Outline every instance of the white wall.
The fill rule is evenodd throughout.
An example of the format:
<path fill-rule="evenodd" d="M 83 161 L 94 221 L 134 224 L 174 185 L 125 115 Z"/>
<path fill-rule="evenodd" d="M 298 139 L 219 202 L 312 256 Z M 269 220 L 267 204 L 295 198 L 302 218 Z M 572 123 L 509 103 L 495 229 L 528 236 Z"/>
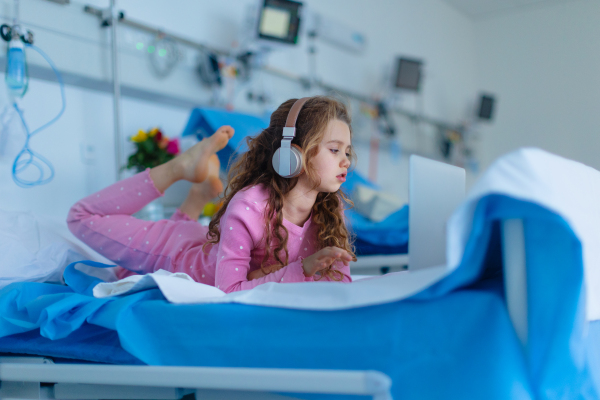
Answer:
<path fill-rule="evenodd" d="M 498 101 L 495 121 L 484 129 L 485 134 L 482 143 L 482 162 L 487 165 L 500 155 L 521 146 L 536 146 L 600 169 L 600 2 L 591 0 L 577 0 L 525 8 L 480 19 L 475 24 L 475 34 L 477 41 L 478 68 L 481 76 L 481 87 L 497 95 Z"/>
<path fill-rule="evenodd" d="M 472 21 L 439 0 L 379 0 L 375 2 L 332 0 L 323 1 L 309 0 L 308 6 L 365 34 L 368 39 L 368 50 L 362 55 L 351 54 L 324 43 L 318 43 L 317 72 L 323 81 L 342 88 L 371 95 L 382 91 L 384 74 L 389 70 L 396 56 L 403 55 L 421 58 L 426 61 L 426 75 L 423 90 L 423 110 L 426 115 L 452 122 L 459 122 L 464 118 L 477 91 L 475 44 Z M 60 121 L 32 141 L 32 147 L 51 160 L 56 168 L 56 179 L 46 186 L 30 189 L 17 188 L 10 178 L 11 153 L 0 157 L 0 207 L 7 209 L 27 209 L 64 218 L 70 205 L 82 197 L 111 183 L 115 174 L 114 163 L 111 95 L 70 87 L 67 91 L 67 111 Z M 40 0 L 21 0 L 21 15 L 24 25 L 35 32 L 37 44 L 53 58 L 61 70 L 109 80 L 110 76 L 107 30 L 99 28 L 97 19 L 82 12 L 80 3 L 62 6 Z M 140 1 L 122 0 L 117 3 L 128 17 L 213 46 L 228 48 L 238 37 L 246 5 L 255 0 L 230 0 L 219 2 L 204 0 Z M 134 45 L 140 34 L 123 28 L 120 53 L 123 84 L 181 97 L 200 103 L 206 103 L 212 94 L 200 85 L 194 71 L 193 57 L 189 54 L 171 76 L 161 80 L 152 75 L 145 53 L 136 51 Z M 131 136 L 137 129 L 160 125 L 168 135 L 180 134 L 190 110 L 153 104 L 125 98 L 123 102 L 123 136 Z M 58 90 L 55 84 L 33 80 L 23 102 L 29 124 L 34 127 L 48 119 L 59 102 Z M 407 189 L 407 157 L 396 159 L 382 146 L 379 163 L 379 182 L 392 192 L 405 198 Z M 273 100 L 269 106 L 274 107 L 288 98 L 318 93 L 264 74 L 257 74 L 257 79 L 248 86 L 269 92 Z M 269 60 L 270 65 L 301 75 L 307 75 L 306 40 L 302 40 L 298 47 L 273 54 Z M 425 134 L 417 135 L 415 128 L 405 121 L 397 120 L 401 130 L 401 146 L 425 153 L 432 151 L 433 133 L 424 127 Z M 359 157 L 358 170 L 367 172 L 368 152 L 364 146 L 370 134 L 370 125 L 360 113 L 358 104 L 353 103 Z M 261 111 L 260 107 L 246 102 L 242 86 L 236 95 L 234 105 L 241 111 Z M 402 107 L 414 110 L 418 101 L 413 95 L 400 97 Z M 10 2 L 0 0 L 0 13 L 10 18 Z M 30 63 L 44 65 L 44 61 L 28 52 Z M 108 0 L 95 0 L 88 3 L 103 7 L 108 5 Z M 13 133 L 13 156 L 19 140 Z M 83 155 L 80 148 L 89 149 Z"/>
<path fill-rule="evenodd" d="M 0 208 L 6 210 L 31 211 L 60 218 L 64 217 L 72 204 L 85 196 L 114 182 L 115 178 L 112 106 L 112 95 L 68 86 L 66 90 L 67 106 L 64 114 L 57 122 L 33 137 L 29 147 L 49 160 L 55 169 L 55 178 L 48 184 L 23 189 L 13 182 L 11 172 L 14 158 L 23 147 L 24 133 L 15 114 L 10 121 L 4 154 L 0 154 Z M 189 111 L 125 98 L 122 103 L 123 131 L 133 135 L 140 128 L 161 126 L 164 132 L 174 137 L 183 131 Z M 31 80 L 29 89 L 21 104 L 28 124 L 32 130 L 50 120 L 60 109 L 60 97 L 57 85 L 39 80 Z M 23 174 L 24 179 L 36 180 L 36 169 L 32 168 Z M 132 145 L 126 144 L 127 151 L 132 151 Z M 4 79 L 4 75 L 0 73 L 0 79 Z"/>

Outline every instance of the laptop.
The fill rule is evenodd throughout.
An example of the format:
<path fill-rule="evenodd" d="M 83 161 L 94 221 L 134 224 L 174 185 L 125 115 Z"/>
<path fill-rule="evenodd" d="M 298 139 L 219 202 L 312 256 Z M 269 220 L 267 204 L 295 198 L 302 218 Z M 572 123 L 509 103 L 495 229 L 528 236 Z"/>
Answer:
<path fill-rule="evenodd" d="M 465 169 L 415 155 L 411 155 L 409 161 L 409 240 L 408 249 L 409 259 L 408 266 L 409 270 L 415 270 L 442 265 L 446 265 L 446 228 L 449 217 L 464 199 L 466 191 L 466 174 Z"/>

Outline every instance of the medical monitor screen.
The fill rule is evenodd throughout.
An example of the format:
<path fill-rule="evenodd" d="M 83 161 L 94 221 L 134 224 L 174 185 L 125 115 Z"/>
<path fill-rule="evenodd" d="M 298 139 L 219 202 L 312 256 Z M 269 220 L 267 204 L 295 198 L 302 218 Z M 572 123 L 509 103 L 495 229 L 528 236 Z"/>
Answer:
<path fill-rule="evenodd" d="M 302 3 L 289 0 L 265 0 L 264 4 L 261 10 L 258 27 L 258 33 L 260 38 L 264 39 L 277 41 L 290 44 L 297 44 L 300 19 L 300 10 Z"/>
<path fill-rule="evenodd" d="M 419 91 L 421 73 L 422 61 L 403 58 L 399 58 L 397 62 L 396 77 L 394 87 L 404 89 L 415 91 Z"/>
<path fill-rule="evenodd" d="M 478 113 L 478 118 L 486 120 L 491 120 L 493 116 L 494 102 L 494 97 L 490 95 L 481 95 Z"/>

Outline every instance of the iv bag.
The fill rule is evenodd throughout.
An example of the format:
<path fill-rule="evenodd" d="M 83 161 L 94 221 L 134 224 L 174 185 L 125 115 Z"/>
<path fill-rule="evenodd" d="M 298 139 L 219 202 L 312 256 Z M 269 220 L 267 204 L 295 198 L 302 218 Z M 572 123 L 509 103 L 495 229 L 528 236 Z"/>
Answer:
<path fill-rule="evenodd" d="M 24 46 L 19 38 L 14 38 L 9 42 L 7 54 L 7 59 L 5 80 L 8 88 L 11 94 L 17 97 L 23 97 L 27 90 L 28 84 L 28 77 L 26 65 Z"/>

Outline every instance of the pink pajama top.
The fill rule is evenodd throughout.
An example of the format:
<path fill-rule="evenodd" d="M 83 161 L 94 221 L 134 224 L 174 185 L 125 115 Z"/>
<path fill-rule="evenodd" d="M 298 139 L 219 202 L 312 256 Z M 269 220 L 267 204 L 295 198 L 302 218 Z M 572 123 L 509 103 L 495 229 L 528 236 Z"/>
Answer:
<path fill-rule="evenodd" d="M 264 234 L 265 230 L 264 211 L 268 197 L 267 189 L 261 185 L 246 188 L 234 195 L 220 221 L 221 234 L 219 243 L 202 248 L 207 239 L 208 228 L 190 219 L 179 210 L 170 220 L 148 221 L 138 219 L 131 216 L 151 201 L 161 196 L 147 170 L 132 177 L 118 182 L 77 202 L 70 210 L 67 219 L 68 227 L 74 235 L 96 251 L 120 266 L 117 275 L 122 278 L 133 273 L 143 274 L 162 269 L 173 272 L 185 272 L 198 282 L 215 286 L 227 293 L 242 290 L 247 290 L 267 282 L 283 283 L 313 281 L 313 277 L 305 277 L 301 263 L 302 259 L 318 251 L 316 236 L 318 227 L 312 223 L 312 217 L 301 227 L 284 219 L 283 224 L 288 231 L 288 251 L 290 263 L 277 271 L 261 278 L 248 281 L 247 276 L 249 272 L 259 269 L 265 253 Z M 343 282 L 351 282 L 349 267 L 338 261 L 333 266 L 343 274 Z M 275 261 L 272 257 L 268 265 Z"/>

